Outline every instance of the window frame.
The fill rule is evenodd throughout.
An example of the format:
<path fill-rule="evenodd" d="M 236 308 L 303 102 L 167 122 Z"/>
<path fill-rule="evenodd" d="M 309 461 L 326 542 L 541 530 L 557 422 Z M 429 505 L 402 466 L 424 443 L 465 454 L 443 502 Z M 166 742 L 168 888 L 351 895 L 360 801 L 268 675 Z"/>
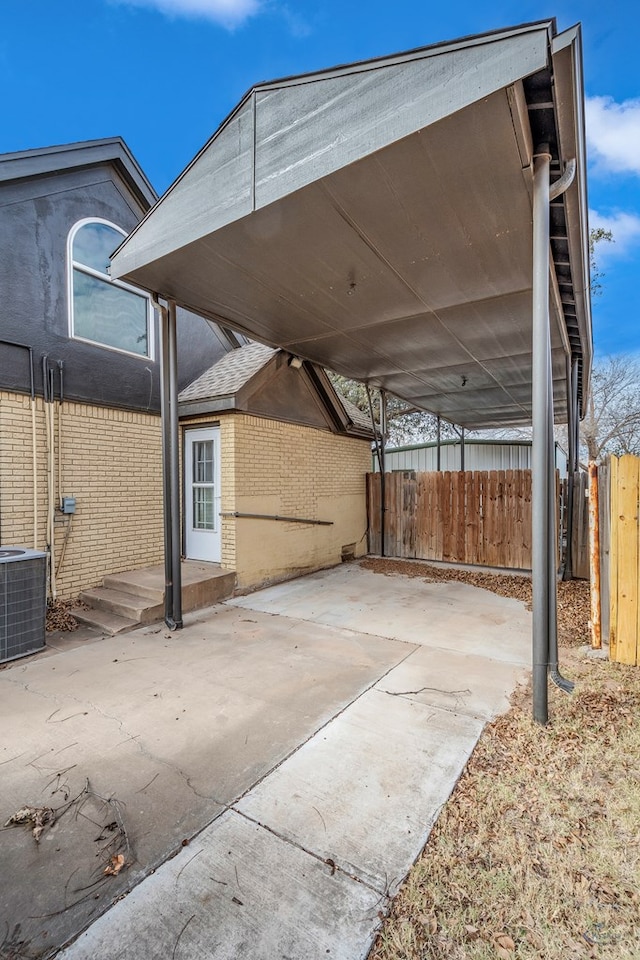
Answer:
<path fill-rule="evenodd" d="M 154 311 L 152 306 L 151 297 L 146 291 L 122 281 L 111 278 L 108 273 L 103 273 L 73 258 L 73 244 L 76 234 L 87 224 L 102 224 L 112 229 L 126 239 L 127 233 L 118 225 L 104 218 L 98 217 L 86 217 L 76 222 L 70 230 L 67 239 L 67 282 L 69 335 L 71 339 L 147 362 L 155 360 L 155 334 Z M 147 330 L 147 352 L 142 354 L 86 337 L 80 335 L 75 332 L 75 318 L 74 275 L 75 270 L 137 296 L 146 302 Z"/>

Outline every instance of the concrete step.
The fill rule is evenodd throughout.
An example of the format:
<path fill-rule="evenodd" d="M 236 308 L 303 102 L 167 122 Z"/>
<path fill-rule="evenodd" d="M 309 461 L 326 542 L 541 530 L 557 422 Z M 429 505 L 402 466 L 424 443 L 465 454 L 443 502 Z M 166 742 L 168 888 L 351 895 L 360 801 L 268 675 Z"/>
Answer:
<path fill-rule="evenodd" d="M 112 636 L 117 634 L 134 628 L 140 626 L 138 622 L 112 613 L 108 611 L 94 608 L 71 608 L 70 612 L 79 622 L 95 628 L 104 633 Z"/>
<path fill-rule="evenodd" d="M 183 611 L 187 612 L 217 603 L 233 595 L 236 577 L 235 572 L 222 570 L 218 564 L 195 561 L 183 561 L 181 565 Z M 164 565 L 156 565 L 151 567 L 110 575 L 104 578 L 103 587 L 140 598 L 145 598 L 157 604 L 164 603 Z"/>
<path fill-rule="evenodd" d="M 156 566 L 110 575 L 104 578 L 102 586 L 83 591 L 80 598 L 89 609 L 78 608 L 73 611 L 76 619 L 112 635 L 139 625 L 164 619 L 164 565 Z M 217 564 L 186 561 L 181 564 L 182 584 L 182 608 L 185 613 L 218 603 L 232 596 L 235 588 L 236 576 L 234 571 L 223 571 Z"/>
<path fill-rule="evenodd" d="M 181 564 L 182 582 L 182 602 L 183 612 L 188 612 L 218 603 L 233 596 L 236 583 L 236 575 L 235 571 L 222 570 L 218 565 L 193 561 L 186 561 Z"/>
<path fill-rule="evenodd" d="M 155 567 L 151 567 L 114 574 L 104 577 L 103 586 L 123 593 L 127 593 L 139 598 L 145 598 L 152 601 L 156 604 L 163 602 L 164 594 L 164 572 Z"/>
<path fill-rule="evenodd" d="M 80 599 L 89 606 L 97 610 L 105 611 L 138 623 L 148 623 L 163 617 L 164 613 L 164 602 L 155 602 L 143 597 L 137 597 L 133 594 L 106 587 L 95 587 L 81 593 Z"/>

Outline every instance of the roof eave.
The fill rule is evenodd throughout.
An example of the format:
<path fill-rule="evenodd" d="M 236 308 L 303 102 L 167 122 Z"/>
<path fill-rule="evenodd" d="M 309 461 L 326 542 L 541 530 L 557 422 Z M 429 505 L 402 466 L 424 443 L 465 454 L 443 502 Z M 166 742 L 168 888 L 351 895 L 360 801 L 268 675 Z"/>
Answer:
<path fill-rule="evenodd" d="M 556 102 L 556 116 L 563 162 L 576 158 L 577 164 L 575 180 L 565 195 L 569 249 L 577 320 L 581 346 L 581 404 L 583 417 L 586 411 L 593 351 L 590 288 L 588 209 L 586 174 L 587 164 L 584 107 L 580 92 L 583 88 L 581 28 L 577 24 L 554 38 L 552 46 Z"/>
<path fill-rule="evenodd" d="M 0 182 L 5 182 L 42 176 L 105 163 L 113 163 L 145 211 L 152 207 L 159 197 L 123 139 L 119 137 L 73 143 L 9 153 L 0 156 Z"/>

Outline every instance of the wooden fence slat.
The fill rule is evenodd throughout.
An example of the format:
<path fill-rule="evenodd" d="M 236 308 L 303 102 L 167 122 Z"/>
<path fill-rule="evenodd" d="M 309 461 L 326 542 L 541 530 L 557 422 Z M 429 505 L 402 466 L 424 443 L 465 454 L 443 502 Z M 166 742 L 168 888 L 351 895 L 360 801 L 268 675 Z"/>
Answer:
<path fill-rule="evenodd" d="M 610 562 L 609 575 L 610 611 L 609 634 L 610 656 L 611 660 L 617 660 L 617 641 L 618 625 L 617 621 L 618 605 L 618 523 L 619 517 L 618 494 L 618 458 L 611 455 L 609 463 L 610 497 L 610 515 L 611 519 L 610 542 Z"/>
<path fill-rule="evenodd" d="M 525 569 L 530 569 L 531 512 L 530 505 L 531 471 L 454 471 L 414 473 L 410 471 L 398 471 L 386 474 L 385 555 Z M 367 505 L 369 521 L 369 551 L 381 553 L 381 485 L 379 472 L 367 476 Z"/>
<path fill-rule="evenodd" d="M 433 475 L 435 512 L 433 520 L 436 526 L 435 534 L 436 538 L 436 542 L 435 559 L 442 560 L 444 556 L 445 537 L 444 524 L 446 522 L 445 511 L 445 505 L 443 501 L 443 495 L 444 473 L 436 471 Z"/>
<path fill-rule="evenodd" d="M 603 642 L 608 642 L 609 634 L 610 602 L 610 580 L 609 576 L 610 562 L 610 534 L 611 530 L 610 517 L 610 503 L 609 468 L 608 464 L 599 465 L 598 472 L 600 521 L 599 525 L 600 539 L 600 576 L 601 598 L 601 633 Z"/>
<path fill-rule="evenodd" d="M 638 661 L 638 533 L 639 459 L 625 454 L 619 461 L 618 504 L 618 602 L 617 625 L 616 658 L 618 662 L 635 665 Z"/>

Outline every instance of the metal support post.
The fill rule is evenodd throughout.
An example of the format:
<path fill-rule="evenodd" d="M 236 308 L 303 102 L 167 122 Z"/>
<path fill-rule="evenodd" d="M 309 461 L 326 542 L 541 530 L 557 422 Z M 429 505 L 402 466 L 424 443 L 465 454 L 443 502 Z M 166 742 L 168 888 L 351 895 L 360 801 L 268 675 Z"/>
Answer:
<path fill-rule="evenodd" d="M 169 372 L 169 353 L 168 349 L 169 331 L 168 310 L 156 300 L 152 302 L 160 315 L 160 355 L 161 363 L 160 390 L 162 433 L 163 493 L 164 565 L 165 569 L 164 602 L 164 621 L 171 630 L 174 626 L 173 617 L 172 541 L 172 530 L 170 501 L 171 479 L 170 447 Z"/>
<path fill-rule="evenodd" d="M 387 413 L 387 401 L 386 392 L 380 389 L 380 429 L 381 433 L 380 450 L 381 492 L 381 557 L 386 556 L 386 455 Z"/>
<path fill-rule="evenodd" d="M 436 421 L 437 433 L 437 461 L 436 468 L 439 472 L 441 468 L 441 419 L 439 414 Z"/>
<path fill-rule="evenodd" d="M 579 362 L 576 357 L 572 363 L 572 379 L 574 422 L 574 441 L 575 459 L 574 463 L 575 473 L 579 472 L 580 464 L 580 418 L 578 392 L 578 380 Z"/>
<path fill-rule="evenodd" d="M 460 465 L 460 469 L 463 473 L 465 470 L 465 430 L 464 425 L 461 429 L 461 446 Z"/>
<path fill-rule="evenodd" d="M 170 480 L 171 556 L 171 576 L 173 587 L 173 604 L 172 611 L 173 629 L 179 629 L 183 627 L 182 614 L 181 568 L 181 551 L 179 443 L 178 396 L 177 361 L 177 335 L 176 302 L 170 299 L 168 313 L 168 328 L 167 345 L 169 380 L 169 446 Z"/>
<path fill-rule="evenodd" d="M 537 723 L 546 724 L 548 720 L 548 691 L 547 682 L 549 651 L 549 551 L 547 543 L 549 528 L 549 496 L 548 492 L 549 472 L 549 445 L 548 440 L 550 351 L 549 346 L 549 182 L 550 154 L 546 143 L 537 150 L 534 160 L 533 203 L 533 289 L 532 312 L 532 506 L 532 600 L 533 620 L 532 643 L 533 693 L 533 717 Z"/>

